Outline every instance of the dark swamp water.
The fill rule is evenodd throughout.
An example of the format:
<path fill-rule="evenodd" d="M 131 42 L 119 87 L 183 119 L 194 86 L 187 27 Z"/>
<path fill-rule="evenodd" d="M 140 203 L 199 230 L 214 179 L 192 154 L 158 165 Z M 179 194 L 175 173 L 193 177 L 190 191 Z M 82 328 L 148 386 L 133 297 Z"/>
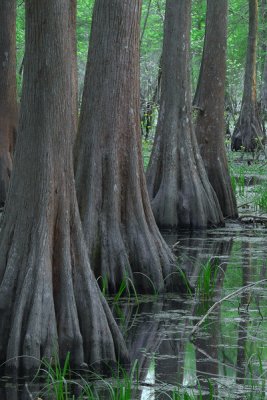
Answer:
<path fill-rule="evenodd" d="M 190 295 L 185 298 L 175 295 L 139 297 L 138 302 L 132 298 L 121 299 L 116 305 L 112 304 L 113 311 L 121 327 L 127 342 L 132 362 L 139 361 L 135 379 L 138 374 L 138 388 L 132 392 L 131 397 L 114 397 L 114 399 L 162 400 L 173 399 L 265 399 L 267 395 L 265 384 L 267 373 L 267 283 L 263 280 L 267 278 L 267 232 L 266 227 L 235 223 L 219 229 L 202 232 L 184 232 L 177 236 L 167 236 L 170 245 L 174 245 L 180 264 L 187 272 L 192 286 L 202 286 L 194 295 Z M 14 384 L 2 379 L 0 385 L 0 400 L 22 400 L 55 398 L 47 396 L 48 389 L 36 381 L 26 384 Z M 192 331 L 213 304 L 226 296 L 251 283 L 258 283 L 218 304 L 192 335 Z M 99 397 L 107 400 L 111 398 L 108 391 L 100 388 Z M 180 397 L 173 394 L 178 387 L 187 394 Z M 78 394 L 79 383 L 74 383 L 75 390 Z M 111 386 L 115 384 L 112 379 L 108 381 Z"/>

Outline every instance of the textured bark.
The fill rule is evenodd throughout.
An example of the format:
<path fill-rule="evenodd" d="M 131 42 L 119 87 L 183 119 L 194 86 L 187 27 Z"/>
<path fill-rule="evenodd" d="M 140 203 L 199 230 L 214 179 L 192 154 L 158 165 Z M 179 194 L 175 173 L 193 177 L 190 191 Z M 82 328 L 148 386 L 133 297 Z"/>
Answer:
<path fill-rule="evenodd" d="M 240 114 L 232 136 L 232 149 L 237 151 L 243 148 L 246 151 L 254 151 L 260 149 L 265 140 L 265 136 L 263 132 L 257 105 L 256 82 L 256 64 L 257 42 L 258 16 L 258 0 L 249 0 L 249 28 L 247 50 L 244 84 L 244 88 Z"/>
<path fill-rule="evenodd" d="M 73 107 L 72 111 L 73 125 L 73 130 L 74 134 L 73 141 L 74 143 L 77 132 L 78 124 L 78 78 L 77 55 L 77 51 L 76 28 L 76 24 L 77 4 L 77 0 L 69 0 L 70 8 L 70 20 L 69 24 L 71 35 L 71 46 L 72 68 L 72 97 Z"/>
<path fill-rule="evenodd" d="M 13 150 L 17 127 L 17 109 L 16 86 L 16 0 L 1 0 L 0 5 L 0 206 L 4 205 L 9 184 L 9 181 L 12 168 L 12 156 Z"/>
<path fill-rule="evenodd" d="M 76 150 L 76 184 L 79 207 L 91 263 L 96 276 L 101 278 L 98 282 L 107 281 L 109 292 L 117 292 L 123 279 L 133 280 L 136 290 L 142 292 L 164 291 L 164 279 L 171 271 L 172 254 L 158 231 L 150 206 L 146 186 L 141 151 L 139 72 L 139 25 L 141 6 L 141 0 L 96 0 L 94 9 L 87 67 Z M 174 289 L 178 289 L 179 281 L 172 280 Z"/>
<path fill-rule="evenodd" d="M 7 366 L 13 372 L 27 372 L 37 368 L 42 357 L 52 357 L 58 352 L 60 361 L 64 361 L 68 350 L 71 354 L 71 362 L 74 367 L 87 363 L 90 367 L 101 368 L 105 361 L 116 361 L 121 350 L 122 359 L 126 352 L 120 332 L 100 291 L 90 267 L 79 215 L 76 197 L 72 161 L 72 68 L 70 55 L 69 2 L 60 0 L 26 0 L 26 47 L 20 125 L 11 184 L 1 228 L 0 251 L 0 364 L 8 359 Z"/>
<path fill-rule="evenodd" d="M 224 105 L 225 93 L 226 61 L 227 31 L 227 0 L 207 0 L 206 29 L 204 47 L 200 74 L 196 93 L 193 104 L 199 111 L 197 117 L 195 130 L 200 150 L 210 182 L 218 198 L 224 217 L 236 218 L 238 214 L 235 196 L 232 187 L 229 172 L 224 141 L 225 137 Z"/>
<path fill-rule="evenodd" d="M 191 1 L 187 0 L 167 0 L 166 5 L 166 11 L 162 63 L 162 90 L 159 117 L 155 140 L 150 161 L 147 172 L 147 181 L 149 193 L 155 218 L 160 228 L 170 228 L 175 229 L 179 227 L 204 228 L 208 226 L 222 224 L 223 218 L 216 195 L 209 182 L 198 148 L 192 122 L 189 62 L 190 25 Z"/>

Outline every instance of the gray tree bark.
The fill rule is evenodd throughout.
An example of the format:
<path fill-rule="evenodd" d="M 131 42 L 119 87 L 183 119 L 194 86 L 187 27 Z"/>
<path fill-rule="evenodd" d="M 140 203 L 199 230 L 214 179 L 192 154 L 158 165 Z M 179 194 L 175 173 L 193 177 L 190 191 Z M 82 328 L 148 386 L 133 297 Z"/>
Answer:
<path fill-rule="evenodd" d="M 62 363 L 68 351 L 71 353 L 71 365 L 76 367 L 88 365 L 92 368 L 101 369 L 106 361 L 116 362 L 120 356 L 123 360 L 127 354 L 122 337 L 107 305 L 99 290 L 97 283 L 91 270 L 81 225 L 75 191 L 72 154 L 73 128 L 72 74 L 71 45 L 69 23 L 69 1 L 55 0 L 26 0 L 26 47 L 20 124 L 13 172 L 6 206 L 1 227 L 0 250 L 0 363 L 7 361 L 7 369 L 12 372 L 31 372 L 38 367 L 42 358 L 52 358 L 57 352 Z"/>
<path fill-rule="evenodd" d="M 147 172 L 147 183 L 153 211 L 157 223 L 160 228 L 167 228 L 176 229 L 180 227 L 201 228 L 224 223 L 217 197 L 209 182 L 201 156 L 199 152 L 192 121 L 189 57 L 191 17 L 191 0 L 167 0 L 166 7 L 162 64 L 162 90 L 159 117 L 155 140 Z"/>
<path fill-rule="evenodd" d="M 4 204 L 6 199 L 12 167 L 12 157 L 17 127 L 17 114 L 16 75 L 16 0 L 1 0 L 0 5 L 0 207 Z"/>
<path fill-rule="evenodd" d="M 193 104 L 198 111 L 195 130 L 200 150 L 210 182 L 218 198 L 224 217 L 232 218 L 236 218 L 238 214 L 235 196 L 232 187 L 229 172 L 224 141 L 225 137 L 224 103 L 225 95 L 226 61 L 227 31 L 227 14 L 228 0 L 207 0 L 206 28 L 203 55 L 199 79 L 196 93 Z"/>
<path fill-rule="evenodd" d="M 76 151 L 76 184 L 78 201 L 86 242 L 89 247 L 89 255 L 96 277 L 101 277 L 100 283 L 107 282 L 109 293 L 118 291 L 122 281 L 133 282 L 137 291 L 148 292 L 163 291 L 166 283 L 166 278 L 173 269 L 172 264 L 174 260 L 169 248 L 160 235 L 152 213 L 146 187 L 141 150 L 139 68 L 139 30 L 141 7 L 141 0 L 96 0 L 94 9 L 88 59 Z M 175 280 L 173 275 L 171 281 L 175 290 L 179 288 L 180 279 Z"/>

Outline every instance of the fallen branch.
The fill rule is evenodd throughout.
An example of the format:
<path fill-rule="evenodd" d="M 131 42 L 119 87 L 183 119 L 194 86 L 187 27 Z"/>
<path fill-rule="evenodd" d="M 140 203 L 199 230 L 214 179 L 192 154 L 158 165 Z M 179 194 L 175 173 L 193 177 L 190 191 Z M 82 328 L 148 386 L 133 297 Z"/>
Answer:
<path fill-rule="evenodd" d="M 195 325 L 190 334 L 190 337 L 192 337 L 198 329 L 205 321 L 215 308 L 223 302 L 230 299 L 247 290 L 253 287 L 262 283 L 267 282 L 267 279 L 263 279 L 261 280 L 242 287 L 226 296 L 213 304 L 209 309 L 207 312 L 199 322 Z"/>
<path fill-rule="evenodd" d="M 238 220 L 242 221 L 242 220 L 247 218 L 251 219 L 256 220 L 259 222 L 267 222 L 267 217 L 254 215 L 241 215 L 243 216 L 239 216 Z"/>

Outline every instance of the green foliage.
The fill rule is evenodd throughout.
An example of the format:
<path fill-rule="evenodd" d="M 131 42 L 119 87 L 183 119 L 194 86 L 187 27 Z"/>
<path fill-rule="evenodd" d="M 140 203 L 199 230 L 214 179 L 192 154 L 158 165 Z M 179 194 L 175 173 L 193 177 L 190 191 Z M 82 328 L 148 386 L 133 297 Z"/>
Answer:
<path fill-rule="evenodd" d="M 59 356 L 55 356 L 53 363 L 51 363 L 47 360 L 44 359 L 42 362 L 42 366 L 41 371 L 46 373 L 47 383 L 44 389 L 45 396 L 54 397 L 58 400 L 69 400 L 69 387 L 68 376 L 70 372 L 70 354 L 68 351 L 63 367 L 61 367 L 58 357 Z"/>
<path fill-rule="evenodd" d="M 17 53 L 16 51 L 17 67 L 17 82 L 18 94 L 19 98 L 21 96 L 22 80 L 22 75 L 23 63 L 25 47 L 25 11 L 24 2 L 20 0 L 21 1 L 17 0 L 17 7 L 16 28 L 16 45 Z"/>
<path fill-rule="evenodd" d="M 141 70 L 141 92 L 144 99 L 148 100 L 152 98 L 157 83 L 159 63 L 162 51 L 163 35 L 163 29 L 165 9 L 165 0 L 143 0 L 142 4 L 141 31 L 141 48 L 140 52 Z M 242 0 L 229 0 L 228 33 L 227 74 L 228 87 L 227 91 L 232 101 L 240 102 L 243 88 L 243 74 L 245 61 L 248 25 L 248 4 Z M 81 99 L 84 75 L 86 66 L 94 0 L 77 0 L 77 45 L 78 61 L 79 83 L 79 98 Z M 192 4 L 191 54 L 192 78 L 192 83 L 193 91 L 195 90 L 199 73 L 205 32 L 206 6 L 206 0 L 194 0 Z M 17 73 L 18 91 L 20 97 L 21 93 L 21 76 L 20 71 L 24 55 L 25 29 L 24 0 L 17 0 Z M 259 28 L 261 37 L 264 37 L 264 21 L 260 18 Z M 265 57 L 260 46 L 261 58 Z"/>
<path fill-rule="evenodd" d="M 232 185 L 235 195 L 239 195 L 240 197 L 244 197 L 245 195 L 245 169 L 243 168 L 241 168 L 238 175 L 235 174 L 234 176 L 233 171 L 231 171 L 231 181 Z"/>
<path fill-rule="evenodd" d="M 147 168 L 149 161 L 152 148 L 153 144 L 153 142 L 151 140 L 147 141 L 143 140 L 142 144 L 143 158 L 145 170 Z"/>
<path fill-rule="evenodd" d="M 90 400 L 98 400 L 102 399 L 111 400 L 131 400 L 136 399 L 141 390 L 139 379 L 140 372 L 137 360 L 134 362 L 130 371 L 127 371 L 118 364 L 118 368 L 111 371 L 111 378 L 107 379 L 95 373 L 90 374 L 90 378 L 86 379 L 82 376 L 70 370 L 70 353 L 68 353 L 63 367 L 62 368 L 56 356 L 52 364 L 47 361 L 43 361 L 40 373 L 45 374 L 46 378 L 46 383 L 39 394 L 40 398 L 44 400 L 81 400 L 85 399 Z M 162 391 L 161 394 L 165 397 L 171 400 L 201 400 L 203 396 L 199 382 L 196 389 L 186 389 L 178 386 L 167 392 Z M 208 381 L 208 388 L 209 392 L 204 394 L 206 399 L 209 395 L 210 400 L 215 399 L 213 386 L 212 382 Z M 76 385 L 79 389 L 80 395 L 73 395 L 72 390 Z"/>
<path fill-rule="evenodd" d="M 216 259 L 209 260 L 206 264 L 204 264 L 198 277 L 197 284 L 197 291 L 196 289 L 197 296 L 202 302 L 206 302 L 212 299 L 214 294 L 218 272 L 220 267 L 219 264 L 218 259 L 214 258 Z"/>
<path fill-rule="evenodd" d="M 198 79 L 202 56 L 203 51 L 205 31 L 206 17 L 206 0 L 194 0 L 192 6 L 192 17 L 191 40 L 191 51 L 192 59 L 191 63 L 192 71 L 192 81 L 193 93 L 196 89 Z"/>
<path fill-rule="evenodd" d="M 237 199 L 245 208 L 249 208 L 254 212 L 267 212 L 267 187 L 266 164 L 265 160 L 260 161 L 253 159 L 251 153 L 248 154 L 241 151 L 239 152 L 229 152 L 228 155 L 229 167 L 232 185 L 234 191 L 237 197 Z"/>
<path fill-rule="evenodd" d="M 240 102 L 243 90 L 243 77 L 245 64 L 247 43 L 248 27 L 248 1 L 244 2 L 243 0 L 230 0 L 229 3 L 228 26 L 227 60 L 227 74 L 228 92 L 234 97 L 238 96 Z"/>

